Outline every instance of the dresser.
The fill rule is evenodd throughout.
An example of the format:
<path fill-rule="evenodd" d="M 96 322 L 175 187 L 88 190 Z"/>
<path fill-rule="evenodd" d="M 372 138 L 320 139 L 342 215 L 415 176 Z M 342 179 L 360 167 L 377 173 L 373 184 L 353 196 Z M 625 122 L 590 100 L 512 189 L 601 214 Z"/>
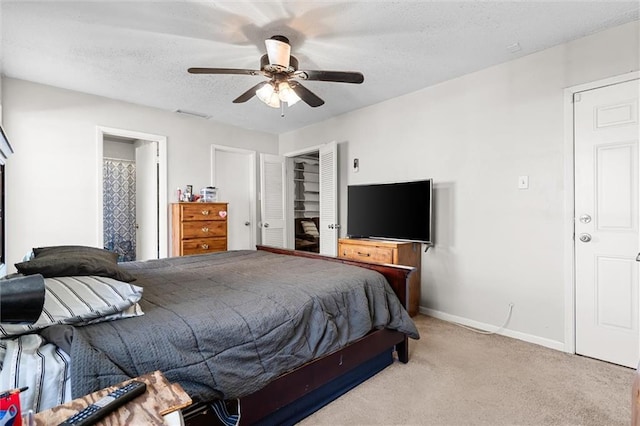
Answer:
<path fill-rule="evenodd" d="M 184 202 L 180 203 L 172 203 L 171 207 L 172 211 L 172 256 L 179 256 L 223 251 L 227 251 L 227 203 L 219 203 Z"/>
<path fill-rule="evenodd" d="M 420 275 L 421 277 L 421 249 L 418 243 L 368 239 L 354 239 L 345 238 L 339 239 L 338 246 L 338 257 L 367 261 L 375 263 L 381 263 L 410 266 L 415 267 L 416 271 L 410 275 L 408 290 L 408 311 L 411 317 L 415 315 L 419 312 L 419 307 L 421 288 Z"/>

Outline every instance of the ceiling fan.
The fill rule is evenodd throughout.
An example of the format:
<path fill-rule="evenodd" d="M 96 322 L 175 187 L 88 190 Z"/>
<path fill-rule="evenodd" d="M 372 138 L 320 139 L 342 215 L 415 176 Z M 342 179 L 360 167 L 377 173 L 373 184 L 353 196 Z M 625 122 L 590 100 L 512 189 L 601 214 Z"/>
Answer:
<path fill-rule="evenodd" d="M 364 80 L 363 73 L 357 72 L 311 70 L 298 70 L 298 61 L 295 57 L 290 55 L 291 47 L 287 38 L 280 35 L 275 35 L 265 41 L 267 53 L 260 58 L 260 70 L 224 68 L 189 68 L 188 72 L 194 74 L 242 74 L 255 76 L 259 75 L 266 76 L 269 80 L 260 82 L 233 100 L 233 103 L 242 103 L 248 101 L 255 95 L 267 105 L 275 108 L 284 107 L 283 102 L 290 106 L 301 100 L 313 108 L 324 104 L 323 100 L 301 84 L 298 80 L 320 81 L 350 83 L 361 84 Z"/>

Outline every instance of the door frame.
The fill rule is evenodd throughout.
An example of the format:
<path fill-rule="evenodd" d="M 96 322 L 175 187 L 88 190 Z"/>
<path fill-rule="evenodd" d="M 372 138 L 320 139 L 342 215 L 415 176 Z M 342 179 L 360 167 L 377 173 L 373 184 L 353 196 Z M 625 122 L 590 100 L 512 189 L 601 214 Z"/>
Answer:
<path fill-rule="evenodd" d="M 565 189 L 563 222 L 564 250 L 564 294 L 565 304 L 564 351 L 575 355 L 576 345 L 576 319 L 575 292 L 576 288 L 575 273 L 575 248 L 574 244 L 575 216 L 575 193 L 574 170 L 575 166 L 574 135 L 574 116 L 573 97 L 575 93 L 626 82 L 640 78 L 640 70 L 570 87 L 564 89 L 564 189 Z"/>
<path fill-rule="evenodd" d="M 314 152 L 319 152 L 321 147 L 326 144 L 321 144 L 281 154 L 286 158 L 287 177 L 286 182 L 286 192 L 287 196 L 285 220 L 286 224 L 286 235 L 288 247 L 295 248 L 295 227 L 293 223 L 295 215 L 294 212 L 294 203 L 293 199 L 294 187 L 292 178 L 293 174 L 289 172 L 292 167 L 292 158 Z"/>
<path fill-rule="evenodd" d="M 216 186 L 215 164 L 215 151 L 217 150 L 239 154 L 248 155 L 250 164 L 249 171 L 250 222 L 250 234 L 251 232 L 250 246 L 255 247 L 256 245 L 257 233 L 257 200 L 256 175 L 257 164 L 256 155 L 256 151 L 246 149 L 238 148 L 215 144 L 212 144 L 210 148 L 210 185 L 214 187 Z"/>
<path fill-rule="evenodd" d="M 165 136 L 103 126 L 96 126 L 96 178 L 97 186 L 96 190 L 97 196 L 97 222 L 98 226 L 97 231 L 97 242 L 100 247 L 104 246 L 103 215 L 103 147 L 104 137 L 109 135 L 127 138 L 146 140 L 158 143 L 158 154 L 159 174 L 158 179 L 159 183 L 158 198 L 159 207 L 158 216 L 158 222 L 159 232 L 158 236 L 159 252 L 159 258 L 164 258 L 168 256 L 168 250 L 169 238 L 167 188 L 167 137 Z"/>

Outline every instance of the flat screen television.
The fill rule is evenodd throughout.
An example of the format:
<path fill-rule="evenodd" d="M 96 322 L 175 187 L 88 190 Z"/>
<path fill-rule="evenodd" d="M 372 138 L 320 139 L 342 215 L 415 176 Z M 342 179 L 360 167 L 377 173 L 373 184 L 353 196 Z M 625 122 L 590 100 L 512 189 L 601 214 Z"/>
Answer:
<path fill-rule="evenodd" d="M 432 179 L 395 183 L 360 185 L 348 185 L 347 235 L 351 238 L 376 238 L 419 242 L 433 245 L 432 225 L 433 185 Z"/>

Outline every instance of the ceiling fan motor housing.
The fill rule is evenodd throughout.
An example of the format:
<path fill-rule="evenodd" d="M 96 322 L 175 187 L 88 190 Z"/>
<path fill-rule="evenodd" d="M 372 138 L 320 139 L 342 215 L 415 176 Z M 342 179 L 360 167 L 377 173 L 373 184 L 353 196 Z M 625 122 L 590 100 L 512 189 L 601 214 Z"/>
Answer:
<path fill-rule="evenodd" d="M 298 69 L 298 60 L 293 56 L 289 56 L 288 66 L 286 67 L 276 64 L 270 63 L 269 56 L 265 54 L 261 57 L 260 64 L 260 70 L 265 71 L 269 73 L 292 73 Z"/>

